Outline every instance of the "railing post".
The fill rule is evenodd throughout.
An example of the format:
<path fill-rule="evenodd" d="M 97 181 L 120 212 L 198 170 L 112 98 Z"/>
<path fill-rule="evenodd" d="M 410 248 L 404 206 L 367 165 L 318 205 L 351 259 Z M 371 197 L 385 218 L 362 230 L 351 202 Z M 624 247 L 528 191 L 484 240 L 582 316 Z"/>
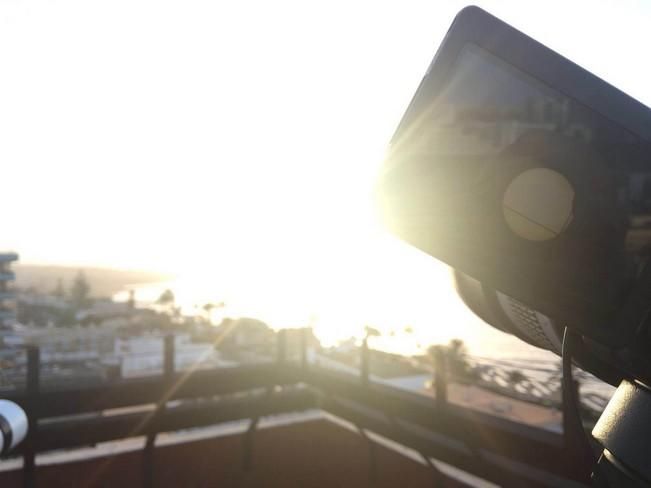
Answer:
<path fill-rule="evenodd" d="M 259 417 L 253 417 L 250 422 L 249 427 L 246 432 L 243 439 L 242 466 L 242 471 L 245 473 L 250 473 L 253 469 L 253 459 L 254 439 L 259 421 Z"/>
<path fill-rule="evenodd" d="M 369 385 L 369 379 L 370 371 L 369 358 L 370 354 L 368 344 L 368 339 L 366 336 L 363 341 L 362 346 L 360 352 L 360 377 L 362 385 L 366 387 Z"/>
<path fill-rule="evenodd" d="M 35 440 L 37 432 L 37 424 L 38 418 L 36 409 L 39 403 L 38 397 L 40 389 L 40 349 L 36 346 L 28 346 L 26 351 L 27 357 L 26 387 L 27 405 L 28 430 L 25 442 L 25 452 L 23 458 L 23 483 L 25 488 L 33 488 L 36 486 L 35 473 Z"/>
<path fill-rule="evenodd" d="M 286 329 L 280 329 L 277 334 L 277 362 L 279 365 L 283 365 L 286 363 L 287 353 L 287 333 Z"/>
<path fill-rule="evenodd" d="M 301 364 L 301 368 L 303 372 L 307 371 L 308 366 L 307 347 L 308 331 L 311 329 L 305 328 L 301 328 L 300 331 L 300 338 Z"/>
<path fill-rule="evenodd" d="M 434 357 L 434 375 L 435 397 L 437 408 L 442 409 L 447 405 L 447 363 L 445 350 L 441 346 L 435 348 Z"/>
<path fill-rule="evenodd" d="M 164 337 L 163 366 L 163 371 L 164 381 L 169 381 L 173 377 L 175 370 L 175 337 L 172 333 Z"/>
<path fill-rule="evenodd" d="M 175 370 L 175 335 L 169 334 L 163 338 L 163 364 L 162 387 L 161 397 L 147 429 L 147 437 L 143 455 L 143 484 L 144 488 L 150 488 L 154 487 L 154 461 L 155 441 L 160 425 L 161 418 L 165 411 L 165 407 L 170 390 L 173 385 L 173 381 Z"/>

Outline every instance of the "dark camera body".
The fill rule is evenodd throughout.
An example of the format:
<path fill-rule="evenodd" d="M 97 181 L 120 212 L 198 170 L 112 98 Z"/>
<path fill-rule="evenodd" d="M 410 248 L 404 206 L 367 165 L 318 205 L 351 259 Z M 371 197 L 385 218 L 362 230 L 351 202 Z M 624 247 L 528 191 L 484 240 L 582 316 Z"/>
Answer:
<path fill-rule="evenodd" d="M 582 366 L 614 385 L 624 378 L 635 378 L 651 385 L 651 120 L 651 110 L 610 85 L 480 9 L 470 6 L 458 14 L 394 134 L 378 188 L 383 217 L 394 234 L 455 268 L 458 291 L 472 310 L 488 323 L 560 354 L 560 338 L 565 325 L 583 336 L 576 358 Z"/>

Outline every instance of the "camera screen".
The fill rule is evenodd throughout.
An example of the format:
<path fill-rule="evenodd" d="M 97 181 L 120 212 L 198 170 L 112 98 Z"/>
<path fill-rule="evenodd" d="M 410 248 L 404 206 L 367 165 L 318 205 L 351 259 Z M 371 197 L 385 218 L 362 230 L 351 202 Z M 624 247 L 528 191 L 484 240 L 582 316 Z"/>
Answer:
<path fill-rule="evenodd" d="M 427 252 L 473 275 L 473 261 L 492 268 L 493 280 L 476 276 L 499 287 L 501 276 L 511 274 L 510 289 L 531 285 L 529 294 L 538 296 L 541 290 L 573 290 L 574 299 L 613 305 L 625 286 L 629 286 L 651 248 L 651 145 L 646 141 L 585 106 L 523 72 L 476 45 L 470 43 L 463 48 L 445 82 L 434 96 L 426 95 L 427 77 L 392 143 L 386 179 L 393 227 L 399 235 Z M 400 194 L 399 187 L 408 188 L 408 195 Z"/>

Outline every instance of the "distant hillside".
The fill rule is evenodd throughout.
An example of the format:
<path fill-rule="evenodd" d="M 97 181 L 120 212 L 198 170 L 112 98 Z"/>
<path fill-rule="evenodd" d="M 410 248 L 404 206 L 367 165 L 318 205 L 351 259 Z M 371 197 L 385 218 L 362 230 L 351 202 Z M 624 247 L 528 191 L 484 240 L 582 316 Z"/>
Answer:
<path fill-rule="evenodd" d="M 16 285 L 21 288 L 32 287 L 40 291 L 52 291 L 60 278 L 63 282 L 64 287 L 68 289 L 78 272 L 82 269 L 91 287 L 91 295 L 104 297 L 111 296 L 131 284 L 153 283 L 171 280 L 172 276 L 158 273 L 142 271 L 121 270 L 106 268 L 97 268 L 31 265 L 17 263 L 12 267 L 16 274 Z"/>

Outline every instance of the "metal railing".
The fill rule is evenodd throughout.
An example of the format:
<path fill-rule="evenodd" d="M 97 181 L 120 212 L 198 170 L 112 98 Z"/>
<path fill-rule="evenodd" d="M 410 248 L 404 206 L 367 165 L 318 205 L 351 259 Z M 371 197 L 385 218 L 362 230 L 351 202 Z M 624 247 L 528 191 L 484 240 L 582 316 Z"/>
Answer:
<path fill-rule="evenodd" d="M 43 388 L 40 375 L 41 367 L 39 349 L 28 348 L 25 389 L 4 395 L 26 409 L 30 427 L 26 440 L 16 453 L 23 456 L 24 487 L 36 486 L 36 453 L 59 449 L 69 449 L 141 435 L 146 436 L 143 477 L 146 486 L 151 486 L 155 467 L 153 452 L 158 433 L 211 425 L 237 419 L 255 419 L 251 424 L 254 430 L 258 417 L 276 413 L 318 408 L 351 422 L 362 431 L 371 431 L 418 451 L 427 459 L 434 458 L 504 486 L 579 486 L 588 482 L 589 468 L 576 462 L 568 448 L 571 443 L 561 433 L 547 431 L 482 412 L 450 404 L 447 400 L 448 377 L 445 373 L 445 357 L 437 356 L 435 372 L 435 394 L 433 398 L 371 381 L 370 372 L 371 354 L 367 347 L 360 348 L 359 377 L 315 365 L 308 360 L 307 332 L 300 332 L 297 360 L 289 359 L 287 331 L 277 333 L 276 358 L 272 364 L 249 364 L 228 368 L 179 372 L 174 369 L 175 343 L 172 336 L 165 337 L 164 344 L 163 374 L 153 377 L 122 379 L 81 388 Z M 104 415 L 107 410 L 143 405 L 149 408 Z"/>

